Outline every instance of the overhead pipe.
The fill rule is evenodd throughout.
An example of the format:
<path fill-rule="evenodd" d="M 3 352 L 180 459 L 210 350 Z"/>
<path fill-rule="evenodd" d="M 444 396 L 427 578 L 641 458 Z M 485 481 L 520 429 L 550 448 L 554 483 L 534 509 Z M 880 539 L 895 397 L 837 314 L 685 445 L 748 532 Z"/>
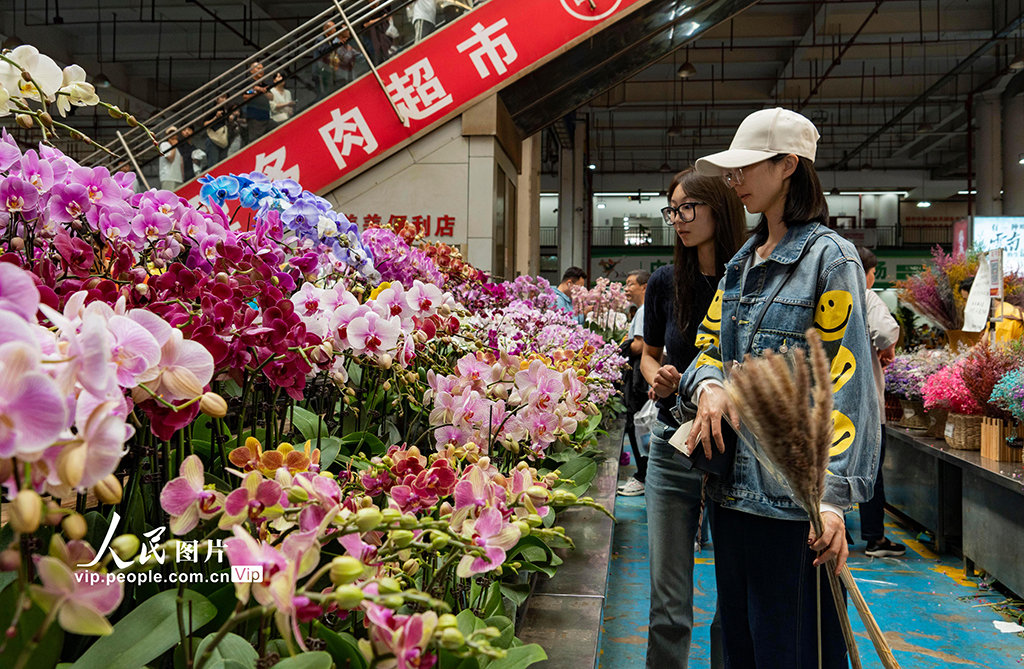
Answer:
<path fill-rule="evenodd" d="M 848 155 L 827 169 L 840 169 L 848 165 L 851 159 L 859 154 L 898 122 L 907 116 L 972 64 L 993 47 L 998 44 L 1024 23 L 1024 13 L 1022 13 L 953 68 L 902 110 L 877 130 Z"/>
<path fill-rule="evenodd" d="M 814 96 L 820 89 L 821 85 L 828 79 L 831 73 L 841 62 L 844 56 L 870 21 L 878 12 L 884 0 L 877 0 L 872 10 L 837 55 L 810 92 L 807 97 L 797 108 L 798 113 L 803 110 Z"/>

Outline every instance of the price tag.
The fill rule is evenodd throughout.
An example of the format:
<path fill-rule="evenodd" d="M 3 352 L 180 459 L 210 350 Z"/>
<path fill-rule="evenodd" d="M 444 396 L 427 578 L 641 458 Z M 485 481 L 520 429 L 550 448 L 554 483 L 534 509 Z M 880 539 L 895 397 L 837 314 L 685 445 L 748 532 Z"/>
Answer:
<path fill-rule="evenodd" d="M 903 411 L 903 415 L 905 419 L 909 419 L 914 417 L 915 413 L 914 409 L 909 407 L 905 407 Z"/>
<path fill-rule="evenodd" d="M 953 438 L 955 425 L 951 422 L 947 422 L 944 433 L 945 438 L 949 439 Z"/>

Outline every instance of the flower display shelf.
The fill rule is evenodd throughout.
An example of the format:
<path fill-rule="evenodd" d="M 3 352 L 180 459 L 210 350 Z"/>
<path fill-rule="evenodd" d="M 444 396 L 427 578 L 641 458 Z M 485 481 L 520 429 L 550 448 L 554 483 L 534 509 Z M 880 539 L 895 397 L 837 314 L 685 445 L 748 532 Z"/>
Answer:
<path fill-rule="evenodd" d="M 902 408 L 902 416 L 899 422 L 900 426 L 910 429 L 916 429 L 925 430 L 929 428 L 930 424 L 922 402 L 914 400 L 901 399 L 900 404 Z"/>
<path fill-rule="evenodd" d="M 948 420 L 949 412 L 941 409 L 933 409 L 927 412 L 927 417 L 930 425 L 925 434 L 928 437 L 941 440 L 945 438 L 945 433 Z"/>
<path fill-rule="evenodd" d="M 959 450 L 971 450 L 976 451 L 981 449 L 982 416 L 949 413 L 946 425 L 944 436 L 947 443 L 951 448 Z"/>
<path fill-rule="evenodd" d="M 1013 437 L 1024 438 L 1024 427 L 1020 424 L 1013 425 L 1003 420 L 985 417 L 981 425 L 980 444 L 981 456 L 988 459 L 1003 462 L 1022 462 L 1022 449 L 1011 447 L 1006 440 Z"/>

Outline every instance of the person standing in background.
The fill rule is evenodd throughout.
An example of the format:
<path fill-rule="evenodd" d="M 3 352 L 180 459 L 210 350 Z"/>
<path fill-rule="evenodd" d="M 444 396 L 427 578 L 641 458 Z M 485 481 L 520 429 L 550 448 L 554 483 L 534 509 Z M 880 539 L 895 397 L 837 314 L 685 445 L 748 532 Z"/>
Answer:
<path fill-rule="evenodd" d="M 271 95 L 263 83 L 264 69 L 262 63 L 256 61 L 250 65 L 250 73 L 252 80 L 250 87 L 241 95 L 245 104 L 243 108 L 243 115 L 246 120 L 247 134 L 246 143 L 252 143 L 266 133 L 271 122 L 270 113 L 270 99 Z"/>
<path fill-rule="evenodd" d="M 189 125 L 185 125 L 180 132 L 180 139 L 176 148 L 181 155 L 183 162 L 183 184 L 191 181 L 196 175 L 195 166 L 193 160 L 193 154 L 197 148 L 192 144 L 193 128 Z"/>
<path fill-rule="evenodd" d="M 412 7 L 412 17 L 414 29 L 414 42 L 418 43 L 428 36 L 434 31 L 436 23 L 437 7 L 437 0 L 416 0 Z"/>
<path fill-rule="evenodd" d="M 575 311 L 570 293 L 572 286 L 586 286 L 586 273 L 582 268 L 576 267 L 571 267 L 566 270 L 563 276 L 560 284 L 555 288 L 557 303 L 557 307 L 571 314 L 575 314 Z M 575 316 L 580 325 L 584 323 L 584 314 L 579 314 Z"/>
<path fill-rule="evenodd" d="M 859 504 L 861 523 L 861 538 L 867 542 L 866 555 L 873 557 L 902 557 L 906 551 L 905 547 L 886 538 L 884 534 L 885 494 L 882 468 L 884 464 L 886 443 L 884 390 L 885 386 L 883 367 L 888 365 L 895 358 L 895 346 L 900 334 L 900 327 L 881 298 L 873 290 L 877 265 L 877 259 L 874 253 L 863 247 L 856 247 L 865 271 L 867 289 L 865 297 L 869 334 L 873 348 L 871 361 L 880 408 L 880 417 L 882 425 L 878 471 L 874 487 L 874 495 L 870 500 Z"/>
<path fill-rule="evenodd" d="M 183 160 L 180 152 L 177 148 L 178 140 L 178 132 L 176 127 L 172 126 L 165 129 L 165 141 L 160 144 L 159 148 L 161 155 L 158 160 L 160 186 L 162 190 L 175 191 L 183 184 Z"/>
<path fill-rule="evenodd" d="M 286 81 L 282 74 L 279 72 L 275 74 L 273 81 L 274 85 L 270 92 L 271 96 L 270 102 L 271 118 L 276 124 L 282 124 L 288 120 L 294 114 L 295 104 L 293 100 L 291 91 L 287 90 L 286 85 Z"/>
<path fill-rule="evenodd" d="M 618 494 L 625 496 L 636 496 L 643 495 L 647 466 L 647 457 L 642 451 L 636 432 L 634 421 L 635 414 L 646 404 L 649 386 L 643 376 L 640 366 L 644 344 L 644 307 L 646 287 L 651 274 L 647 270 L 639 269 L 627 273 L 625 294 L 638 309 L 630 324 L 627 339 L 623 344 L 621 352 L 629 361 L 632 368 L 627 384 L 624 390 L 626 409 L 626 421 L 625 432 L 628 437 L 638 471 L 619 487 Z"/>

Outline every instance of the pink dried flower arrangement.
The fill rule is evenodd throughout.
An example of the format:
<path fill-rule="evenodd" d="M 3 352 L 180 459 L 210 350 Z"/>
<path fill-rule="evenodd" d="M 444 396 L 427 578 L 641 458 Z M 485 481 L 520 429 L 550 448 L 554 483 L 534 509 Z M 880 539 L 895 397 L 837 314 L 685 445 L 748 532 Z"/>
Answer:
<path fill-rule="evenodd" d="M 977 272 L 979 261 L 979 254 L 973 250 L 964 255 L 945 255 L 939 246 L 932 251 L 935 268 L 927 267 L 924 272 L 912 276 L 905 280 L 896 282 L 899 299 L 921 314 L 932 319 L 946 330 L 958 330 L 962 328 L 963 320 L 964 301 L 959 291 L 959 286 L 962 281 Z"/>
<path fill-rule="evenodd" d="M 964 383 L 961 374 L 963 365 L 961 360 L 953 364 L 942 367 L 939 371 L 929 377 L 923 387 L 922 392 L 924 405 L 927 410 L 938 409 L 944 410 L 954 413 L 970 415 L 978 415 L 982 413 L 982 408 L 975 400 L 970 391 Z"/>
<path fill-rule="evenodd" d="M 961 379 L 974 398 L 982 407 L 985 414 L 991 417 L 1007 420 L 1013 420 L 1012 414 L 1001 407 L 989 401 L 994 387 L 1006 374 L 1020 365 L 1019 350 L 1007 345 L 990 345 L 986 340 L 973 347 L 961 363 Z"/>

